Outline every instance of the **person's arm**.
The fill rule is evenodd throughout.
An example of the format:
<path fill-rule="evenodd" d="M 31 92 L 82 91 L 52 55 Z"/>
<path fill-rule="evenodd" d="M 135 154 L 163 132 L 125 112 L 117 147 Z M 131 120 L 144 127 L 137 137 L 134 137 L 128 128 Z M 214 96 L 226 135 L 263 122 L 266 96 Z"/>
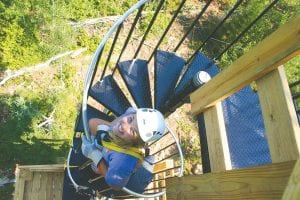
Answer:
<path fill-rule="evenodd" d="M 96 173 L 103 176 L 104 177 L 105 177 L 107 173 L 108 167 L 105 160 L 103 158 L 98 164 L 96 168 L 95 168 L 92 166 L 93 169 L 95 173 Z"/>
<path fill-rule="evenodd" d="M 108 167 L 105 176 L 105 180 L 107 184 L 111 187 L 116 190 L 118 190 L 126 186 L 131 176 L 134 172 L 138 164 L 138 159 L 132 156 L 122 153 L 116 152 L 112 152 L 112 153 L 108 159 Z"/>
<path fill-rule="evenodd" d="M 93 171 L 98 174 L 104 177 L 106 177 L 108 169 L 108 167 L 104 159 L 102 159 L 98 164 L 96 168 L 96 169 L 92 166 Z M 120 187 L 110 186 L 112 189 L 117 190 L 121 190 L 122 188 Z"/>
<path fill-rule="evenodd" d="M 97 118 L 93 118 L 89 120 L 89 127 L 91 134 L 95 136 L 97 133 L 97 129 L 98 125 L 102 125 L 100 124 L 104 125 L 111 126 L 111 122 L 108 122 L 108 121 Z"/>

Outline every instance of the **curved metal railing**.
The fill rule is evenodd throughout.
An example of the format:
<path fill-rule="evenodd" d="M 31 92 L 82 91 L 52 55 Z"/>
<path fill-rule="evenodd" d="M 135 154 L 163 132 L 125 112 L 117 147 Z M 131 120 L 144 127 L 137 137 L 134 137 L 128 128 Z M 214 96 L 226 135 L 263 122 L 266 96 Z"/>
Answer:
<path fill-rule="evenodd" d="M 82 107 L 82 116 L 84 132 L 89 141 L 91 138 L 90 133 L 88 125 L 87 108 L 88 93 L 94 77 L 95 75 L 95 70 L 101 56 L 106 43 L 116 30 L 120 30 L 120 27 L 125 19 L 126 19 L 134 12 L 138 9 L 145 5 L 149 0 L 141 0 L 133 6 L 119 18 L 106 34 L 97 48 L 88 69 L 85 81 L 83 94 Z M 166 192 L 164 191 L 153 194 L 140 194 L 130 190 L 124 186 L 123 190 L 133 196 L 143 198 L 154 198 L 162 195 Z M 184 165 L 183 154 L 179 142 L 174 133 L 168 128 L 168 131 L 172 136 L 175 141 L 180 157 L 181 162 L 179 176 L 183 176 L 183 163 Z M 70 161 L 72 149 L 71 147 L 68 157 L 67 162 L 67 172 L 70 179 L 76 190 L 87 189 L 87 187 L 85 186 L 78 185 L 72 177 L 70 170 Z"/>

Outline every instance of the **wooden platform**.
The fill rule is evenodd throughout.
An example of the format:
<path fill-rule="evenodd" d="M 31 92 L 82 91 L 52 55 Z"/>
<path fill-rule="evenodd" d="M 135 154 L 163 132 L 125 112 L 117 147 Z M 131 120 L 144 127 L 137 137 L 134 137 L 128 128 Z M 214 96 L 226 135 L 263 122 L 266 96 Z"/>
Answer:
<path fill-rule="evenodd" d="M 21 166 L 17 166 L 16 171 L 16 183 L 15 187 L 14 200 L 62 200 L 63 181 L 64 173 L 63 175 L 64 169 L 64 165 L 60 164 L 54 165 L 39 165 Z"/>
<path fill-rule="evenodd" d="M 14 200 L 61 200 L 62 196 L 64 176 L 64 164 L 57 164 L 55 165 L 35 165 L 21 166 L 17 166 L 16 173 L 16 183 L 14 196 Z M 174 165 L 173 160 L 168 159 L 155 165 L 153 171 L 156 175 L 160 180 L 153 185 L 149 185 L 149 188 L 157 187 L 157 188 L 161 187 L 158 185 L 165 185 L 164 177 L 174 176 L 172 175 Z M 166 169 L 171 169 L 169 172 L 169 176 L 166 175 Z M 165 195 L 159 199 L 166 199 Z"/>
<path fill-rule="evenodd" d="M 197 199 L 214 200 L 236 200 L 251 199 L 255 200 L 259 199 L 270 200 L 280 199 L 285 200 L 296 200 L 300 199 L 300 159 L 295 166 L 295 161 L 291 161 L 241 169 L 215 173 L 210 173 L 197 176 L 187 176 L 180 178 L 171 178 L 166 181 L 167 191 L 167 199 L 170 200 L 174 199 L 187 200 Z"/>

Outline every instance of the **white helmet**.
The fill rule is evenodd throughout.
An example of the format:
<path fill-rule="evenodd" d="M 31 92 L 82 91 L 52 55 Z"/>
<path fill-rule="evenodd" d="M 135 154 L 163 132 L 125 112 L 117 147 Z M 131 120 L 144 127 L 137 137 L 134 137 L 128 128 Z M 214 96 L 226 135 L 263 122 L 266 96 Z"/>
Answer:
<path fill-rule="evenodd" d="M 144 142 L 150 142 L 158 139 L 162 137 L 165 131 L 165 121 L 163 116 L 159 111 L 155 109 L 145 108 L 138 108 L 136 112 L 137 123 L 138 127 L 139 134 L 141 138 Z"/>

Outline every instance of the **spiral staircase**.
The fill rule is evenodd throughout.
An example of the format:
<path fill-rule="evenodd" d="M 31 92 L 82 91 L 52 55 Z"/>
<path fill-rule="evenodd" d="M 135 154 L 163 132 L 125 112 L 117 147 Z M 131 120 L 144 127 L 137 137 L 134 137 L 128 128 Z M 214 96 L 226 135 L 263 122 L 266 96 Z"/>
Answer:
<path fill-rule="evenodd" d="M 67 184 L 73 184 L 66 191 L 65 199 L 89 199 L 97 195 L 115 198 L 202 199 L 242 199 L 246 197 L 250 199 L 261 198 L 268 199 L 281 198 L 286 187 L 300 182 L 288 182 L 290 175 L 295 176 L 299 173 L 300 165 L 295 163 L 299 156 L 300 148 L 299 143 L 299 122 L 297 118 L 299 111 L 297 100 L 300 92 L 295 92 L 293 98 L 296 104 L 286 106 L 289 114 L 278 113 L 271 113 L 266 109 L 268 102 L 263 93 L 270 89 L 272 94 L 276 90 L 275 99 L 284 94 L 287 89 L 280 65 L 299 53 L 300 46 L 299 29 L 294 25 L 300 22 L 299 17 L 297 17 L 262 42 L 223 71 L 216 65 L 217 61 L 255 25 L 278 1 L 273 1 L 262 10 L 253 21 L 248 24 L 243 31 L 212 58 L 205 55 L 205 47 L 215 34 L 244 2 L 240 0 L 236 3 L 205 38 L 198 48 L 189 56 L 181 56 L 178 51 L 196 24 L 203 16 L 211 4 L 211 0 L 202 5 L 202 9 L 187 29 L 173 51 L 160 49 L 165 38 L 185 4 L 185 0 L 181 1 L 154 47 L 140 58 L 142 48 L 147 45 L 145 42 L 151 29 L 164 5 L 165 1 L 154 2 L 157 7 L 142 37 L 135 46 L 135 52 L 131 59 L 127 59 L 127 49 L 135 29 L 143 14 L 143 10 L 147 4 L 154 3 L 148 0 L 141 0 L 119 18 L 103 38 L 96 51 L 89 67 L 86 78 L 81 111 L 76 122 L 72 147 L 69 156 L 69 171 L 65 170 L 65 180 L 68 179 Z M 183 166 L 183 159 L 181 150 L 171 124 L 164 138 L 154 143 L 149 144 L 150 154 L 155 156 L 155 160 L 152 164 L 158 166 L 172 162 L 154 172 L 154 179 L 143 194 L 136 193 L 130 189 L 124 187 L 119 196 L 110 196 L 107 192 L 110 188 L 97 192 L 97 185 L 101 180 L 96 177 L 89 171 L 85 171 L 85 160 L 81 155 L 80 148 L 81 142 L 80 137 L 84 132 L 89 138 L 88 120 L 95 117 L 110 121 L 124 113 L 126 109 L 133 106 L 140 108 L 145 107 L 159 109 L 167 119 L 175 110 L 186 103 L 191 103 L 191 112 L 198 123 L 201 146 L 201 160 L 204 176 L 186 176 L 181 178 Z M 71 177 L 75 166 L 80 165 L 83 174 L 88 178 L 84 186 L 77 182 L 78 177 Z M 289 116 L 287 122 L 266 121 L 267 115 L 282 115 Z M 206 83 L 195 79 L 195 75 L 200 71 L 204 71 L 209 74 L 212 79 Z M 284 86 L 277 87 L 273 92 L 271 80 L 265 80 L 272 72 Z M 130 18 L 132 22 L 124 41 L 120 41 L 120 35 L 124 26 L 124 22 Z M 263 92 L 254 93 L 249 85 L 254 80 Z M 274 132 L 274 125 L 279 129 L 280 137 L 272 136 L 269 132 Z M 280 127 L 281 123 L 285 124 L 282 129 L 291 129 L 288 134 L 284 135 Z M 288 195 L 293 194 L 294 190 L 285 191 L 285 199 L 290 199 Z M 115 49 L 118 42 L 123 43 L 119 51 Z M 274 187 L 269 185 L 273 179 Z M 286 149 L 285 153 L 282 152 L 282 147 Z M 290 86 L 295 87 L 299 82 Z M 175 140 L 168 139 L 169 135 Z M 105 48 L 110 50 L 104 53 Z M 282 38 L 283 33 L 287 38 Z M 282 87 L 282 93 L 278 92 Z M 244 184 L 246 189 L 242 189 Z M 296 194 L 295 198 L 300 196 Z"/>

